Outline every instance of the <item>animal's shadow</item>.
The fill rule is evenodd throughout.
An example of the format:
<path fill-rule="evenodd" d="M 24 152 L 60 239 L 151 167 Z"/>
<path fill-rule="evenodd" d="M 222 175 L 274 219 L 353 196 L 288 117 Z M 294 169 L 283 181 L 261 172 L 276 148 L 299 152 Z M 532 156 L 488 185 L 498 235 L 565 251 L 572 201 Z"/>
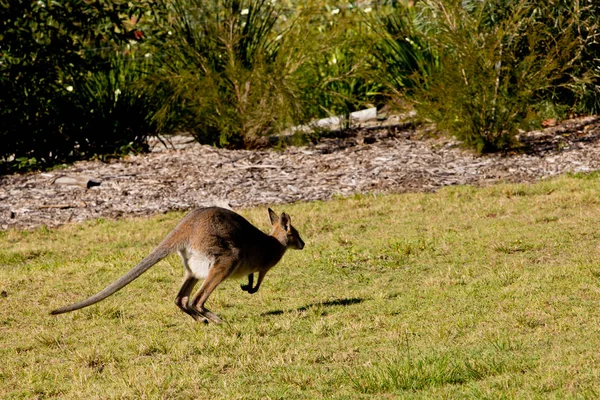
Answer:
<path fill-rule="evenodd" d="M 337 299 L 324 302 L 319 302 L 306 305 L 292 310 L 288 310 L 287 312 L 300 312 L 305 311 L 313 307 L 324 307 L 343 306 L 347 306 L 361 303 L 365 300 L 361 298 L 346 298 L 344 299 Z M 285 313 L 286 311 L 280 310 L 273 310 L 261 314 L 261 316 L 280 315 Z"/>

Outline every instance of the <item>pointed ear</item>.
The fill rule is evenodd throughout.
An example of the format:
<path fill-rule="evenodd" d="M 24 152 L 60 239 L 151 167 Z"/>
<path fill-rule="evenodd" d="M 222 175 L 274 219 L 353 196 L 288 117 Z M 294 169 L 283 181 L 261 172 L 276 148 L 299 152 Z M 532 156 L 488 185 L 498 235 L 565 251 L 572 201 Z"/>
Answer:
<path fill-rule="evenodd" d="M 274 225 L 279 221 L 279 217 L 278 216 L 273 210 L 269 208 L 268 210 L 269 214 L 270 221 L 272 225 Z"/>
<path fill-rule="evenodd" d="M 283 229 L 287 231 L 290 231 L 291 227 L 291 218 L 288 214 L 284 213 L 282 213 L 280 219 L 280 223 Z"/>

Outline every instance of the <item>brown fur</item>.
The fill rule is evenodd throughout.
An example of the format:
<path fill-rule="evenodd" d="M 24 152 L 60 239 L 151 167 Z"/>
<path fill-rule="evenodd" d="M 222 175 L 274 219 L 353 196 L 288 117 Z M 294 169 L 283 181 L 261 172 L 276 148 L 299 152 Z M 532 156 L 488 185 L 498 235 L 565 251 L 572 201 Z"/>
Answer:
<path fill-rule="evenodd" d="M 183 283 L 175 301 L 178 307 L 198 321 L 205 322 L 212 321 L 218 323 L 221 319 L 204 307 L 205 303 L 212 292 L 221 282 L 230 277 L 248 276 L 248 284 L 240 287 L 251 294 L 257 292 L 267 272 L 278 263 L 288 248 L 303 249 L 304 243 L 292 225 L 289 215 L 284 213 L 279 216 L 269 209 L 272 231 L 270 235 L 266 235 L 237 213 L 223 208 L 211 207 L 197 209 L 187 214 L 157 247 L 153 252 L 126 274 L 100 292 L 83 301 L 54 310 L 52 315 L 76 310 L 97 303 L 124 287 L 170 253 L 176 251 L 180 253 L 185 269 Z M 195 285 L 201 278 L 205 278 L 199 290 L 190 298 Z M 258 273 L 257 285 L 253 287 L 254 273 Z"/>

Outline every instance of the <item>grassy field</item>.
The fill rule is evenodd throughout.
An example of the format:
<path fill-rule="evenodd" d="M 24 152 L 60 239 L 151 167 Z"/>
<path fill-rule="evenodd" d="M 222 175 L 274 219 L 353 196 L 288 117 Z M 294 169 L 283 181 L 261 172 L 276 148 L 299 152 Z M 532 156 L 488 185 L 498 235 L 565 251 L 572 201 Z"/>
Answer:
<path fill-rule="evenodd" d="M 436 193 L 383 196 L 362 195 L 347 199 L 273 207 L 289 213 L 307 245 L 303 251 L 289 251 L 255 296 L 241 291 L 236 280 L 220 286 L 206 304 L 227 322 L 221 326 L 197 324 L 172 303 L 183 277 L 179 257 L 171 256 L 112 297 L 92 307 L 60 316 L 48 316 L 49 311 L 98 291 L 135 265 L 183 216 L 177 212 L 152 218 L 120 221 L 97 221 L 52 230 L 0 232 L 0 398 L 107 398 L 242 398 L 247 399 L 334 398 L 600 398 L 600 175 L 562 177 L 533 185 L 499 185 L 486 188 L 452 187 Z M 266 206 L 240 212 L 265 231 L 268 225 Z"/>

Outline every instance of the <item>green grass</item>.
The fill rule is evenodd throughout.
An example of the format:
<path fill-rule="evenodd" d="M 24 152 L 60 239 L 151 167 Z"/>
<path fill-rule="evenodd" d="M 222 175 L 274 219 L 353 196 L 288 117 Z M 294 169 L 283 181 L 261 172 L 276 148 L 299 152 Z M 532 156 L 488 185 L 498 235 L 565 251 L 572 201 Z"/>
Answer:
<path fill-rule="evenodd" d="M 49 311 L 98 291 L 132 267 L 176 224 L 183 214 L 167 214 L 148 219 L 91 222 L 52 230 L 0 232 L 0 398 L 183 398 L 310 398 L 492 398 L 599 398 L 600 392 L 600 176 L 575 174 L 532 185 L 501 185 L 485 188 L 451 187 L 434 194 L 409 194 L 389 196 L 362 195 L 346 199 L 273 207 L 289 213 L 307 244 L 303 251 L 290 251 L 254 296 L 241 291 L 238 282 L 225 282 L 209 300 L 208 307 L 228 322 L 220 326 L 198 324 L 172 304 L 183 276 L 178 257 L 170 256 L 123 290 L 97 305 L 65 315 L 49 316 Z M 266 207 L 240 211 L 262 229 L 268 228 Z"/>

